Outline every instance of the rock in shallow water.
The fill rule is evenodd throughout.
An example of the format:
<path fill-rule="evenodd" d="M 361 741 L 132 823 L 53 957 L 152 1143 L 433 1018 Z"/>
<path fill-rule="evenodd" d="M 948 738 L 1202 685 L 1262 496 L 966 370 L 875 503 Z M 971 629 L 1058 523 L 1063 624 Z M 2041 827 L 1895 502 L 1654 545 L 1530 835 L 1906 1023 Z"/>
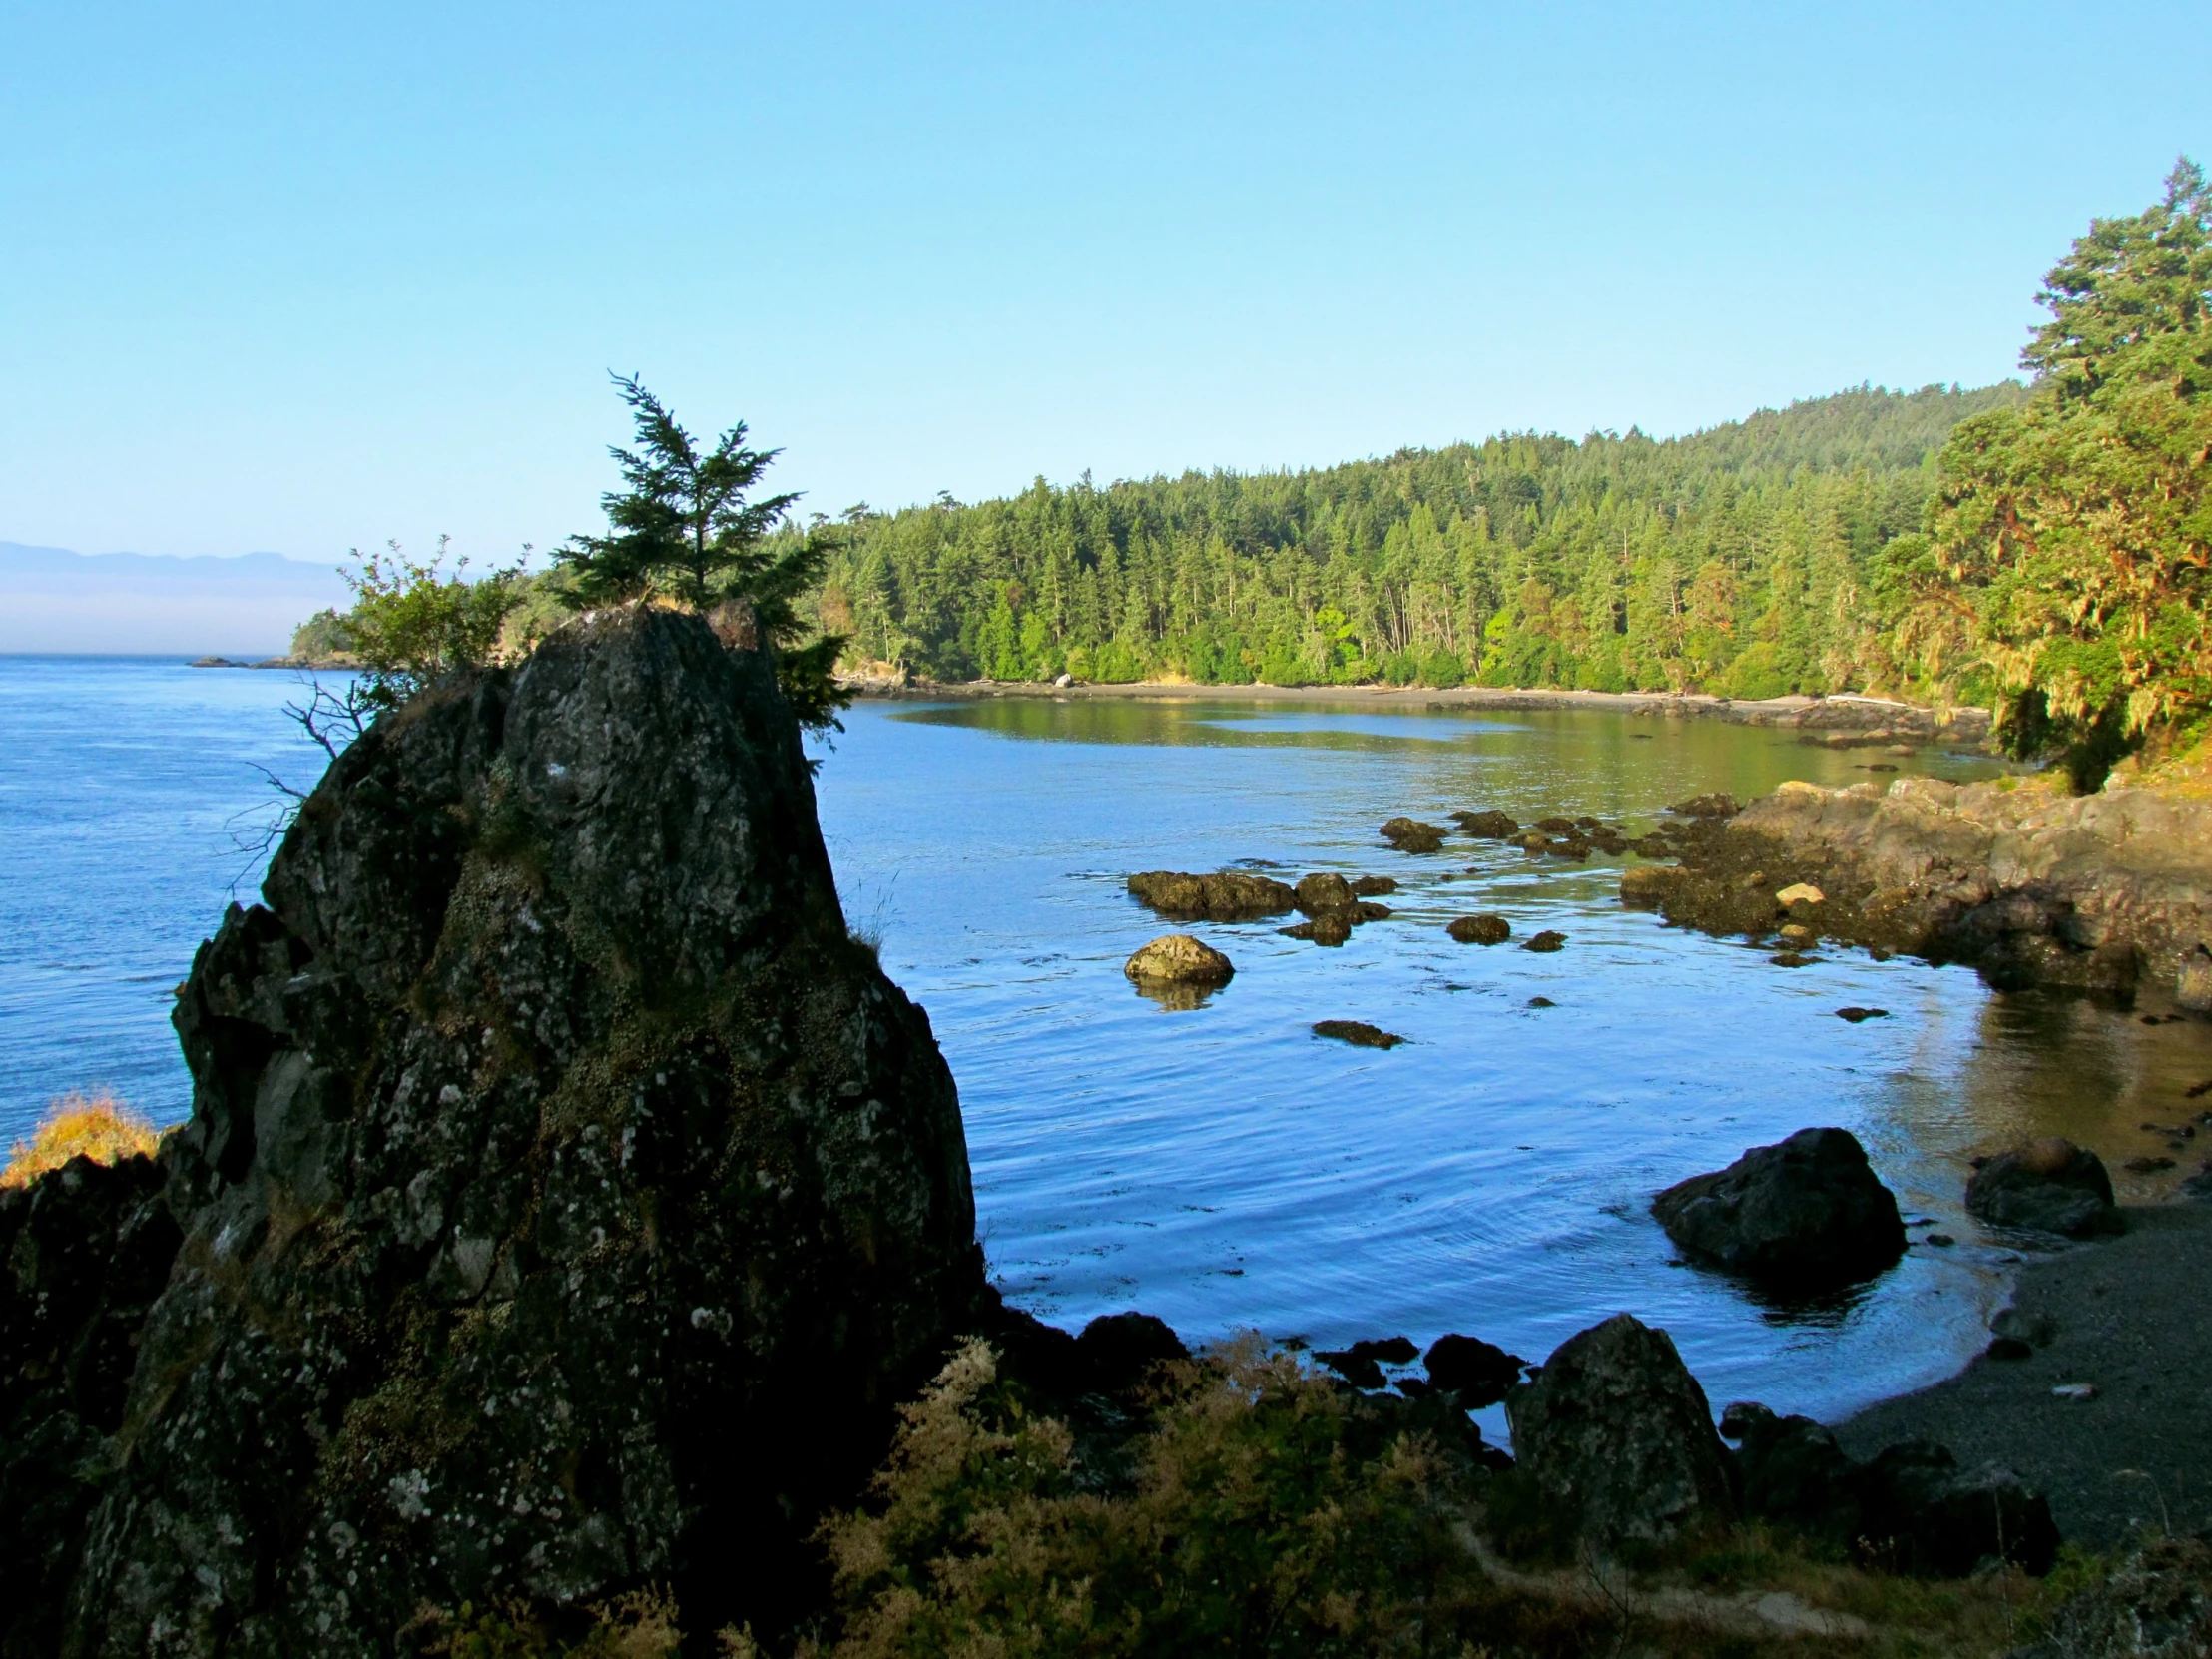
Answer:
<path fill-rule="evenodd" d="M 1521 826 L 1505 813 L 1493 809 L 1478 812 L 1460 811 L 1449 815 L 1462 831 L 1475 838 L 1506 839 L 1518 833 Z"/>
<path fill-rule="evenodd" d="M 1658 1194 L 1652 1211 L 1673 1241 L 1691 1255 L 1727 1269 L 1789 1287 L 1815 1289 L 1867 1278 L 1894 1263 L 1905 1253 L 1905 1227 L 1894 1197 L 1875 1175 L 1858 1140 L 1842 1128 L 1810 1128 L 1772 1146 L 1752 1149 L 1725 1170 L 1691 1178 Z"/>
<path fill-rule="evenodd" d="M 1434 1387 L 1455 1392 L 1463 1405 L 1478 1408 L 1499 1402 L 1517 1382 L 1527 1362 L 1481 1339 L 1449 1333 L 1432 1344 L 1423 1358 L 1427 1379 Z"/>
<path fill-rule="evenodd" d="M 1135 952 L 1125 964 L 1124 975 L 1133 980 L 1188 985 L 1222 985 L 1234 976 L 1234 968 L 1227 956 L 1188 934 L 1171 934 L 1154 939 Z"/>
<path fill-rule="evenodd" d="M 197 958 L 175 1015 L 195 1084 L 193 1120 L 175 1138 L 167 1193 L 185 1243 L 143 1330 L 115 1456 L 63 1614 L 73 1652 L 381 1655 L 422 1608 L 523 1601 L 562 1608 L 655 1583 L 672 1585 L 692 1625 L 774 1624 L 816 1591 L 807 1518 L 851 1497 L 886 1445 L 893 1406 L 925 1380 L 985 1294 L 957 1098 L 925 1018 L 848 935 L 820 833 L 799 735 L 765 652 L 727 648 L 698 617 L 630 608 L 577 621 L 520 665 L 448 682 L 380 721 L 333 764 L 276 853 L 259 907 L 233 910 Z"/>
<path fill-rule="evenodd" d="M 1210 920 L 1223 922 L 1254 919 L 1291 910 L 1295 903 L 1294 891 L 1286 883 L 1262 876 L 1236 871 L 1205 874 L 1150 870 L 1129 876 L 1128 891 L 1142 903 L 1168 919 L 1183 921 Z"/>
<path fill-rule="evenodd" d="M 1346 1020 L 1324 1020 L 1314 1024 L 1312 1030 L 1317 1036 L 1358 1046 L 1388 1049 L 1403 1043 L 1407 1039 L 1365 1022 Z"/>
<path fill-rule="evenodd" d="M 1380 833 L 1399 851 L 1410 853 L 1433 853 L 1441 850 L 1444 831 L 1440 827 L 1403 817 L 1395 817 L 1385 822 L 1380 829 Z"/>
<path fill-rule="evenodd" d="M 1447 925 L 1446 932 L 1455 942 L 1494 945 L 1509 939 L 1511 932 L 1510 926 L 1502 916 L 1485 913 L 1456 918 Z"/>

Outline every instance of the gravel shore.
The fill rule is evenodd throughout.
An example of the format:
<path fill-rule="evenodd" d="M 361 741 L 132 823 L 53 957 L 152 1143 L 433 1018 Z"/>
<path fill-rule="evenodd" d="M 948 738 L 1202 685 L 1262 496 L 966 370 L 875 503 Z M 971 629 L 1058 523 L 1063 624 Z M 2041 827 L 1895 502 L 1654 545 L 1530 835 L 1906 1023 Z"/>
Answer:
<path fill-rule="evenodd" d="M 2047 1496 L 2064 1537 L 2097 1549 L 2125 1542 L 2147 1522 L 2181 1535 L 2212 1523 L 2212 1203 L 2184 1202 L 2126 1210 L 2127 1234 L 2036 1261 L 2021 1271 L 2011 1307 L 2028 1322 L 2049 1320 L 2049 1340 L 2022 1360 L 1976 1359 L 1959 1377 L 1872 1407 L 1834 1427 L 1846 1450 L 1862 1458 L 1901 1440 L 1924 1438 L 1946 1443 L 1968 1467 L 1990 1460 L 2005 1464 Z M 2077 1382 L 2094 1385 L 2095 1397 L 2073 1400 L 2052 1391 Z"/>

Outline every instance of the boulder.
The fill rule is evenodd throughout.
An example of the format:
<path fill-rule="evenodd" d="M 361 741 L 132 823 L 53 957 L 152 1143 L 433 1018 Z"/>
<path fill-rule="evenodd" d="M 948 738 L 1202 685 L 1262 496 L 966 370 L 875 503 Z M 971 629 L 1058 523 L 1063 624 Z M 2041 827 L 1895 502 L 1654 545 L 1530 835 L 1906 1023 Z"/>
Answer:
<path fill-rule="evenodd" d="M 113 1456 L 59 1615 L 65 1651 L 85 1655 L 382 1655 L 425 1610 L 522 1603 L 553 1617 L 658 1584 L 672 1588 L 691 1627 L 781 1629 L 821 1592 L 813 1518 L 853 1499 L 887 1447 L 895 1413 L 975 1320 L 985 1289 L 957 1096 L 926 1019 L 849 934 L 817 822 L 810 769 L 770 651 L 736 644 L 759 631 L 632 606 L 572 621 L 519 665 L 452 677 L 377 722 L 335 760 L 284 836 L 254 908 L 232 907 L 182 987 L 174 1016 L 194 1082 L 193 1116 L 168 1147 L 167 1198 L 184 1243 L 140 1331 Z"/>
<path fill-rule="evenodd" d="M 1289 911 L 1296 905 L 1294 890 L 1281 880 L 1237 871 L 1202 874 L 1150 870 L 1129 876 L 1127 889 L 1141 903 L 1168 919 L 1183 921 L 1209 920 L 1223 922 L 1255 919 Z"/>
<path fill-rule="evenodd" d="M 1316 1022 L 1311 1028 L 1316 1036 L 1353 1045 L 1387 1050 L 1402 1043 L 1407 1039 L 1365 1022 L 1333 1019 Z"/>
<path fill-rule="evenodd" d="M 1125 964 L 1124 974 L 1134 981 L 1189 985 L 1220 985 L 1234 977 L 1234 968 L 1227 956 L 1188 934 L 1169 934 L 1153 939 L 1132 955 Z"/>
<path fill-rule="evenodd" d="M 1433 853 L 1441 850 L 1444 830 L 1439 827 L 1404 817 L 1396 817 L 1387 821 L 1381 827 L 1380 833 L 1399 851 L 1410 853 Z"/>
<path fill-rule="evenodd" d="M 1462 831 L 1475 838 L 1504 839 L 1511 838 L 1519 832 L 1520 825 L 1503 811 L 1485 810 L 1478 812 L 1456 812 L 1449 815 Z"/>
<path fill-rule="evenodd" d="M 2096 1154 L 2058 1137 L 2046 1137 L 2026 1147 L 2001 1153 L 1981 1163 L 1966 1183 L 1965 1202 L 1968 1213 L 1988 1225 L 2029 1229 L 2079 1238 L 2124 1231 L 2107 1171 Z"/>
<path fill-rule="evenodd" d="M 1561 816 L 1550 816 L 1535 821 L 1534 828 L 1553 835 L 1569 835 L 1575 832 L 1578 828 L 1576 821 Z"/>
<path fill-rule="evenodd" d="M 1349 938 L 1357 917 L 1351 910 L 1326 911 L 1311 921 L 1296 924 L 1277 930 L 1284 936 L 1332 947 L 1341 947 Z"/>
<path fill-rule="evenodd" d="M 1567 1340 L 1524 1384 L 1505 1397 L 1515 1459 L 1545 1500 L 1565 1516 L 1580 1536 L 1602 1551 L 1629 1545 L 1661 1544 L 1732 1521 L 1737 1511 L 1728 1452 L 1715 1432 L 1706 1396 L 1665 1333 L 1622 1313 Z"/>
<path fill-rule="evenodd" d="M 1500 1402 L 1519 1382 L 1525 1360 L 1481 1339 L 1449 1333 L 1431 1345 L 1423 1358 L 1428 1381 L 1435 1388 L 1453 1391 L 1464 1406 L 1477 1408 Z"/>
<path fill-rule="evenodd" d="M 1567 941 L 1567 936 L 1559 931 L 1546 929 L 1538 932 L 1525 941 L 1520 948 L 1537 953 L 1550 953 L 1559 951 Z"/>
<path fill-rule="evenodd" d="M 1691 1178 L 1658 1194 L 1652 1211 L 1673 1241 L 1689 1255 L 1723 1268 L 1791 1288 L 1826 1288 L 1866 1278 L 1894 1264 L 1905 1253 L 1905 1229 L 1895 1198 L 1874 1174 L 1862 1146 L 1850 1132 L 1835 1128 L 1808 1128 L 1775 1145 L 1752 1149 L 1725 1170 Z"/>
<path fill-rule="evenodd" d="M 1503 917 L 1488 913 L 1455 918 L 1446 927 L 1447 935 L 1457 942 L 1492 945 L 1506 941 L 1511 935 L 1510 926 Z"/>
<path fill-rule="evenodd" d="M 1724 1437 L 1739 1442 L 1737 1454 L 1742 1506 L 1747 1516 L 1791 1526 L 1847 1545 L 1862 1534 L 1866 1523 L 1863 1467 L 1845 1452 L 1827 1427 L 1801 1415 L 1778 1416 L 1764 1405 L 1736 1401 L 1724 1411 L 1719 1430 Z"/>
<path fill-rule="evenodd" d="M 1362 875 L 1352 879 L 1350 886 L 1353 893 L 1363 898 L 1382 896 L 1396 891 L 1399 884 L 1395 878 L 1377 875 Z"/>

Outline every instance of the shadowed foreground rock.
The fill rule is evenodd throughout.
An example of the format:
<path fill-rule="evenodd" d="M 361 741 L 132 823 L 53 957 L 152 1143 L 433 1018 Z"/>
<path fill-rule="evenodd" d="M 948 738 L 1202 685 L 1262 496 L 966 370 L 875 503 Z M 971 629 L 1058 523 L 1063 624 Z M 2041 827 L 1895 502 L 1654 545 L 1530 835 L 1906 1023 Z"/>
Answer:
<path fill-rule="evenodd" d="M 120 1425 L 140 1325 L 168 1280 L 181 1235 L 163 1198 L 166 1166 L 152 1157 L 130 1157 L 106 1167 L 81 1157 L 24 1188 L 0 1189 L 0 1653 L 10 1658 L 54 1653 L 88 1512 L 102 1490 L 108 1439 Z"/>
<path fill-rule="evenodd" d="M 1846 1131 L 1827 1127 L 1802 1130 L 1776 1145 L 1752 1149 L 1725 1170 L 1691 1178 L 1658 1194 L 1652 1210 L 1672 1240 L 1689 1254 L 1727 1269 L 1788 1288 L 1821 1289 L 1869 1277 L 1894 1264 L 1906 1250 L 1906 1232 L 1894 1197 L 1876 1177 L 1858 1140 Z"/>
<path fill-rule="evenodd" d="M 1948 1447 L 1925 1439 L 1890 1445 L 1863 1463 L 1845 1453 L 1832 1430 L 1801 1415 L 1779 1416 L 1756 1402 L 1736 1402 L 1724 1412 L 1720 1431 L 1742 1443 L 1737 1457 L 1745 1515 L 1787 1525 L 1910 1571 L 1960 1577 L 1995 1559 L 2006 1559 L 2037 1575 L 2050 1571 L 2061 1541 L 2047 1499 L 2001 1465 L 1962 1468 Z"/>
<path fill-rule="evenodd" d="M 185 1233 L 172 1278 L 148 1317 L 65 1613 L 70 1653 L 363 1656 L 407 1651 L 423 1610 L 519 1599 L 556 1611 L 647 1584 L 672 1585 L 695 1630 L 747 1618 L 768 1629 L 814 1596 L 808 1517 L 850 1496 L 886 1446 L 891 1415 L 972 1318 L 983 1289 L 957 1096 L 924 1017 L 846 935 L 794 723 L 763 652 L 727 648 L 700 618 L 628 609 L 561 630 L 523 666 L 446 684 L 380 722 L 330 767 L 272 863 L 262 908 L 234 909 L 198 955 L 175 1016 L 195 1081 L 194 1115 L 169 1152 L 169 1202 Z"/>
<path fill-rule="evenodd" d="M 1728 1452 L 1715 1432 L 1707 1398 L 1666 1334 L 1622 1313 L 1569 1339 L 1538 1369 L 1533 1381 L 1505 1396 L 1515 1457 L 1547 1501 L 1557 1507 L 1581 1537 L 1603 1550 L 1638 1544 L 1659 1544 L 1729 1522 L 1737 1513 Z"/>

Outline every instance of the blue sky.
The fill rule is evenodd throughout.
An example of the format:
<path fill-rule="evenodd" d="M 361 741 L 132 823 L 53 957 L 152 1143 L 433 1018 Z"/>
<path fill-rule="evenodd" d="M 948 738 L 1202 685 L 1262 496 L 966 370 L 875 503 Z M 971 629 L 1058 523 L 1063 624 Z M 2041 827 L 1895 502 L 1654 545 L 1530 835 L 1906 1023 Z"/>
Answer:
<path fill-rule="evenodd" d="M 778 480 L 823 509 L 1017 490 L 1030 478 L 1315 463 L 1515 428 L 1685 430 L 1851 383 L 1983 382 L 2012 371 L 2039 275 L 2093 216 L 2143 207 L 2180 150 L 2212 162 L 2212 7 L 1928 6 L 682 5 L 88 6 L 15 0 L 0 25 L 0 540 L 187 555 L 269 549 L 319 561 L 392 537 L 420 546 L 442 530 L 481 560 L 593 526 L 623 421 L 604 374 L 636 369 L 699 429 L 741 417 L 785 454 Z"/>

